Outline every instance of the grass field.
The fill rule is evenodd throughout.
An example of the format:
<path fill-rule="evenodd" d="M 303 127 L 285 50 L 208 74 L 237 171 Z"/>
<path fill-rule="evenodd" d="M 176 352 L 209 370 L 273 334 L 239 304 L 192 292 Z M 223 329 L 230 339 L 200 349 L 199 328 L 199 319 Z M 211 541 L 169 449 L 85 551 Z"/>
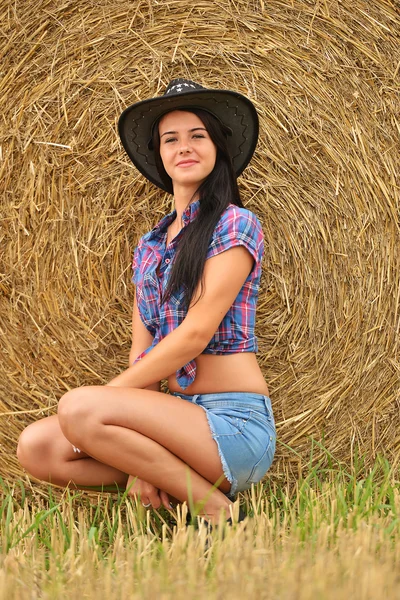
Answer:
<path fill-rule="evenodd" d="M 369 472 L 363 474 L 360 465 L 351 472 L 344 467 L 324 467 L 317 465 L 309 469 L 307 477 L 291 487 L 271 482 L 260 484 L 242 496 L 240 502 L 250 518 L 222 534 L 223 528 L 212 532 L 211 542 L 205 550 L 207 531 L 201 522 L 198 528 L 184 526 L 186 504 L 176 515 L 176 520 L 164 510 L 147 512 L 138 504 L 122 495 L 101 494 L 95 495 L 67 491 L 60 497 L 50 490 L 48 498 L 33 488 L 27 490 L 20 481 L 11 486 L 3 482 L 0 507 L 2 544 L 0 574 L 1 598 L 159 598 L 209 598 L 338 599 L 400 598 L 400 519 L 400 486 L 397 474 L 387 461 L 380 459 Z"/>

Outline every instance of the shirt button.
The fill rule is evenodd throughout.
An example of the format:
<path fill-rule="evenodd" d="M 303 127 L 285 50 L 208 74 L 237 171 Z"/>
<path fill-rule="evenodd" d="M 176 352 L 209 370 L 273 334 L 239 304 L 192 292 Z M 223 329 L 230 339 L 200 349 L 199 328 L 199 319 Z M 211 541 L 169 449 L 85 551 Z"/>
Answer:
<path fill-rule="evenodd" d="M 168 264 L 170 263 L 170 259 L 166 258 L 168 259 L 165 259 L 165 263 Z"/>

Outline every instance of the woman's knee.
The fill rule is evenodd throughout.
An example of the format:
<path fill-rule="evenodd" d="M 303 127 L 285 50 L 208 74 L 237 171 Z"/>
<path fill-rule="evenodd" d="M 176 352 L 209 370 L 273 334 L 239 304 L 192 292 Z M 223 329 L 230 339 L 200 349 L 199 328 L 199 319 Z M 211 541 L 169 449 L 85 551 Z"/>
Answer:
<path fill-rule="evenodd" d="M 58 406 L 58 417 L 60 427 L 65 437 L 73 444 L 79 447 L 82 440 L 87 435 L 96 423 L 95 408 L 95 404 L 89 387 L 80 387 L 69 391 L 61 397 Z"/>
<path fill-rule="evenodd" d="M 17 457 L 20 463 L 28 472 L 36 477 L 41 478 L 45 470 L 51 455 L 51 439 L 45 435 L 43 422 L 39 421 L 30 425 L 23 430 L 18 440 L 17 453 Z"/>

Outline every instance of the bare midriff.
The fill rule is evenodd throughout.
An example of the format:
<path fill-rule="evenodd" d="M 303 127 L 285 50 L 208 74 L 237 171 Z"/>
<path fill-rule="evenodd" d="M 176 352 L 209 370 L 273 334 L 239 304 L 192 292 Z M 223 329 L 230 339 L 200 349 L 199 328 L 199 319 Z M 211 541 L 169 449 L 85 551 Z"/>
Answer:
<path fill-rule="evenodd" d="M 196 365 L 196 377 L 193 383 L 183 391 L 179 385 L 174 374 L 168 378 L 168 387 L 171 392 L 181 393 L 190 395 L 211 393 L 228 392 L 251 392 L 269 396 L 269 391 L 254 353 L 241 353 L 221 355 L 201 354 L 195 359 Z"/>

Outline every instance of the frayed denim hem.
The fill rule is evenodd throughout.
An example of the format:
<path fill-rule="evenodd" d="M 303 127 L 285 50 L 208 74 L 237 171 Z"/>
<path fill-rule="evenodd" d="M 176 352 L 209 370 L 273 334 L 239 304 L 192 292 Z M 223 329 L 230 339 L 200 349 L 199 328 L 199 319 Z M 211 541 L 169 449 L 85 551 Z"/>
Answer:
<path fill-rule="evenodd" d="M 213 423 L 212 423 L 207 409 L 203 406 L 198 404 L 205 412 L 207 417 L 208 424 L 213 438 L 217 445 L 219 457 L 220 457 L 222 465 L 224 475 L 231 484 L 231 490 L 227 493 L 222 492 L 230 501 L 235 501 L 237 497 L 237 492 L 238 482 L 233 476 L 229 467 L 221 450 L 218 437 L 214 429 Z"/>

